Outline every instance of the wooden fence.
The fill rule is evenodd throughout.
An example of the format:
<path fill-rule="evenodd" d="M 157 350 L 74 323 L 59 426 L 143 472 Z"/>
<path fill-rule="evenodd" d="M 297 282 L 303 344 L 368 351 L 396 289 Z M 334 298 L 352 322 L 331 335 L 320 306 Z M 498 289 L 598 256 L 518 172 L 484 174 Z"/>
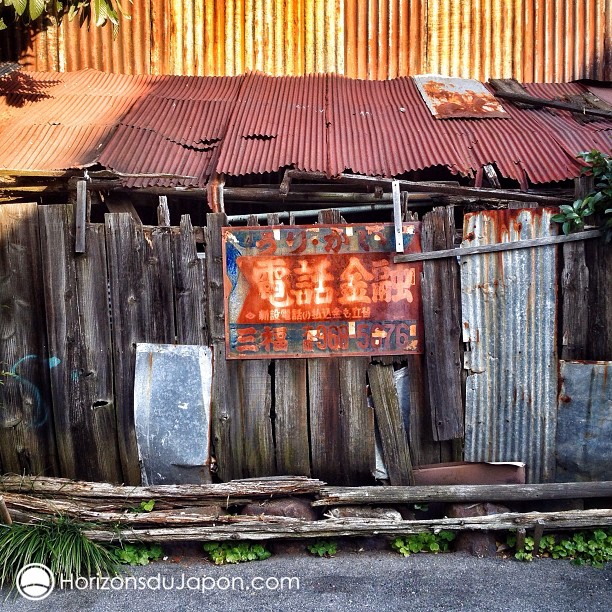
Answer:
<path fill-rule="evenodd" d="M 426 335 L 425 354 L 405 357 L 366 357 L 231 361 L 225 359 L 221 235 L 226 219 L 223 213 L 208 214 L 207 228 L 192 228 L 189 216 L 183 216 L 180 227 L 143 227 L 127 213 L 106 214 L 105 224 L 87 224 L 85 253 L 76 253 L 74 213 L 71 205 L 10 204 L 0 206 L 0 358 L 3 368 L 0 390 L 0 471 L 139 484 L 140 473 L 134 428 L 133 393 L 136 342 L 212 345 L 214 359 L 212 438 L 218 478 L 223 480 L 285 474 L 312 476 L 336 485 L 372 484 L 375 459 L 375 422 L 378 428 L 391 484 L 410 484 L 412 466 L 455 460 L 462 458 L 464 372 L 462 365 L 460 294 L 457 266 L 450 259 L 425 262 L 422 286 Z M 563 358 L 610 359 L 612 307 L 609 288 L 611 248 L 593 243 L 564 247 L 566 268 L 559 279 Z M 452 248 L 455 228 L 452 207 L 434 209 L 423 218 L 422 243 L 424 251 Z M 393 373 L 400 365 L 408 370 L 410 422 L 405 430 Z M 337 211 L 324 211 L 319 222 L 340 223 Z M 204 243 L 205 257 L 199 257 L 197 240 Z M 587 296 L 576 305 L 576 294 Z M 373 401 L 368 403 L 367 384 Z"/>

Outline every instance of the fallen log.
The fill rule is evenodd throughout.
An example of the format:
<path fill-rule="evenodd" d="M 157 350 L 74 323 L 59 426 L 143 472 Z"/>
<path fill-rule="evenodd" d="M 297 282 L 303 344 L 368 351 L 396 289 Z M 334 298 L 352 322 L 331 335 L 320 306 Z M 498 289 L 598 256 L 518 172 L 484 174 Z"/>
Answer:
<path fill-rule="evenodd" d="M 321 487 L 318 499 L 313 502 L 312 506 L 324 506 L 374 504 L 396 504 L 438 502 L 488 502 L 521 501 L 553 499 L 594 498 L 612 497 L 612 481 L 596 482 L 549 483 L 541 484 L 473 485 L 414 486 L 410 487 L 401 486 Z"/>
<path fill-rule="evenodd" d="M 59 497 L 79 499 L 100 499 L 106 501 L 128 501 L 132 503 L 151 500 L 166 500 L 170 502 L 182 501 L 197 502 L 208 505 L 230 505 L 236 503 L 245 503 L 245 498 L 256 499 L 293 495 L 316 494 L 325 483 L 319 480 L 296 476 L 245 479 L 216 484 L 157 485 L 144 487 L 117 485 L 107 483 L 85 482 L 59 478 L 8 475 L 0 477 L 0 491 L 38 495 L 46 497 Z"/>
<path fill-rule="evenodd" d="M 397 536 L 444 530 L 457 531 L 502 531 L 532 528 L 539 525 L 548 530 L 582 529 L 612 525 L 612 509 L 596 509 L 592 510 L 539 513 L 508 513 L 479 517 L 397 521 L 370 519 L 329 519 L 318 521 L 304 521 L 297 519 L 279 518 L 274 522 L 265 521 L 240 522 L 233 524 L 211 526 L 112 530 L 86 530 L 83 534 L 92 540 L 109 542 L 122 540 L 126 542 L 145 541 L 153 542 L 186 541 L 268 540 L 273 539 L 316 538 L 354 536 Z"/>

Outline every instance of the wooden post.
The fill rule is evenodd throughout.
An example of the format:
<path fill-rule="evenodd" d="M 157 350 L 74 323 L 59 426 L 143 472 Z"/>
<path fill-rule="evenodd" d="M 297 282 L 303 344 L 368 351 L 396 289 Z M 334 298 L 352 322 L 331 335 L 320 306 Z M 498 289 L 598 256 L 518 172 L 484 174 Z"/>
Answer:
<path fill-rule="evenodd" d="M 3 496 L 0 496 L 0 522 L 8 526 L 12 526 L 12 519 L 9 513 L 4 500 Z"/>
<path fill-rule="evenodd" d="M 75 213 L 75 253 L 85 253 L 86 249 L 86 234 L 87 212 L 87 183 L 84 179 L 77 181 L 77 191 Z"/>
<path fill-rule="evenodd" d="M 167 196 L 161 195 L 159 198 L 159 203 L 157 209 L 157 217 L 159 226 L 170 226 L 170 215 L 168 205 Z"/>

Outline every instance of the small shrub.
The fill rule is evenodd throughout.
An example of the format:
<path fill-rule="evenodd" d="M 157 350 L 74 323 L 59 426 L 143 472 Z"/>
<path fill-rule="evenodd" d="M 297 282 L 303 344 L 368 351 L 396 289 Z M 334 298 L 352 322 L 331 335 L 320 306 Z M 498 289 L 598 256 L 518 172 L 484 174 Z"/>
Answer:
<path fill-rule="evenodd" d="M 450 542 L 454 540 L 456 536 L 453 532 L 444 530 L 437 533 L 423 533 L 397 538 L 392 542 L 392 547 L 404 556 L 408 556 L 413 553 L 424 552 L 429 552 L 436 553 L 448 551 Z"/>
<path fill-rule="evenodd" d="M 229 563 L 238 563 L 259 560 L 263 560 L 268 558 L 272 555 L 263 544 L 243 542 L 238 544 L 223 542 L 206 542 L 203 546 L 205 552 L 210 560 L 211 560 L 217 565 Z"/>
<path fill-rule="evenodd" d="M 313 555 L 321 557 L 331 557 L 335 555 L 337 551 L 337 546 L 335 542 L 328 540 L 316 540 L 315 542 L 307 546 L 307 550 Z"/>

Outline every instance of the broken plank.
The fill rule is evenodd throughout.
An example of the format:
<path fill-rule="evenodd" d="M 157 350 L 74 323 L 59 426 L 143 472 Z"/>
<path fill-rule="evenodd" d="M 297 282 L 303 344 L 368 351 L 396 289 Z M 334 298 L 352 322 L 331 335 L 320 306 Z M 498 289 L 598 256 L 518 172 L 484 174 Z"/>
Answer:
<path fill-rule="evenodd" d="M 374 406 L 375 415 L 382 443 L 385 466 L 389 475 L 390 485 L 411 485 L 414 481 L 407 436 L 403 421 L 393 375 L 394 369 L 392 365 L 385 365 L 373 363 L 368 368 L 368 375 Z"/>

